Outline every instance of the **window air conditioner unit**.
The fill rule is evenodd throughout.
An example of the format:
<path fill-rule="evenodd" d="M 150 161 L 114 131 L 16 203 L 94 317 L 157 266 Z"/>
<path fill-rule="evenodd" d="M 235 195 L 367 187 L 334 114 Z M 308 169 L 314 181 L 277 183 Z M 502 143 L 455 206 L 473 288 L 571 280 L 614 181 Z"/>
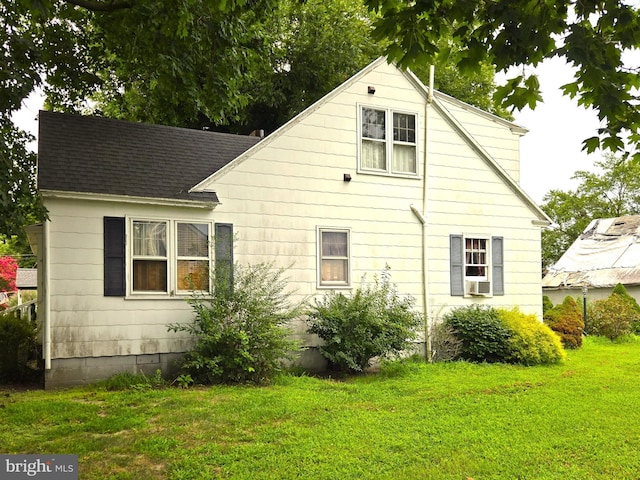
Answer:
<path fill-rule="evenodd" d="M 477 296 L 489 295 L 491 292 L 491 282 L 487 281 L 467 281 L 467 293 L 471 295 L 479 295 Z"/>

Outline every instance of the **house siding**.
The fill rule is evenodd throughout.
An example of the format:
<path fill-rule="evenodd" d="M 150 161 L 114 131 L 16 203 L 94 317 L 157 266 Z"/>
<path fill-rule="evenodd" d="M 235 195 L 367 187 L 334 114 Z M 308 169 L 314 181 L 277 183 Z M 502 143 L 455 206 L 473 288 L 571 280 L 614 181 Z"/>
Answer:
<path fill-rule="evenodd" d="M 135 370 L 165 364 L 167 357 L 186 351 L 193 340 L 182 333 L 167 332 L 167 324 L 190 321 L 193 314 L 183 297 L 104 297 L 104 217 L 145 218 L 234 224 L 234 261 L 241 263 L 273 262 L 277 267 L 284 267 L 297 299 L 309 299 L 323 295 L 329 289 L 318 286 L 318 228 L 348 229 L 350 238 L 350 290 L 389 267 L 400 294 L 415 296 L 418 310 L 425 308 L 434 322 L 448 309 L 474 302 L 509 308 L 516 306 L 541 318 L 540 227 L 532 224 L 542 216 L 504 176 L 504 172 L 517 181 L 519 171 L 517 147 L 520 135 L 511 132 L 508 125 L 449 101 L 446 106 L 501 167 L 480 156 L 435 108 L 427 105 L 425 96 L 406 75 L 385 62 L 380 62 L 354 78 L 201 183 L 195 190 L 214 192 L 221 203 L 214 209 L 163 206 L 100 200 L 75 200 L 44 196 L 50 214 L 49 241 L 50 316 L 52 370 L 48 372 L 48 384 L 65 383 L 76 373 L 79 378 L 89 378 L 96 359 L 106 359 L 99 376 L 116 367 Z M 358 172 L 358 127 L 360 105 L 416 113 L 418 175 L 402 177 Z M 450 235 L 473 235 L 503 238 L 504 295 L 489 297 L 450 296 Z M 423 212 L 423 185 L 427 184 L 426 213 L 428 286 L 423 286 L 423 226 L 411 207 Z M 293 325 L 297 336 L 313 347 L 318 339 L 305 334 L 305 325 L 301 321 Z M 368 86 L 375 86 L 375 95 L 367 94 Z M 349 183 L 342 179 L 346 173 L 352 177 Z"/>
<path fill-rule="evenodd" d="M 192 342 L 186 336 L 167 331 L 167 324 L 189 321 L 192 316 L 190 307 L 182 297 L 162 299 L 147 299 L 104 296 L 104 259 L 103 216 L 109 216 L 211 221 L 211 211 L 180 208 L 160 208 L 151 206 L 95 201 L 78 202 L 73 200 L 44 198 L 51 220 L 49 230 L 50 319 L 52 343 L 51 358 L 56 359 L 184 352 Z"/>
<path fill-rule="evenodd" d="M 421 210 L 423 179 L 357 173 L 358 137 L 358 105 L 414 112 L 418 115 L 418 152 L 420 177 L 425 174 L 425 99 L 402 74 L 390 65 L 380 63 L 375 70 L 327 100 L 310 115 L 297 120 L 275 138 L 260 146 L 225 172 L 214 176 L 202 186 L 218 193 L 223 203 L 215 212 L 224 220 L 234 221 L 238 237 L 236 249 L 239 260 L 292 262 L 291 274 L 301 296 L 322 294 L 315 281 L 317 273 L 315 227 L 320 226 L 351 228 L 352 274 L 354 288 L 364 275 L 369 279 L 388 265 L 401 293 L 416 296 L 419 309 L 425 304 L 422 282 L 422 226 L 409 208 L 412 204 Z M 460 136 L 434 109 L 430 109 L 428 123 L 428 151 L 426 155 L 429 286 L 428 312 L 439 312 L 474 301 L 509 308 L 516 306 L 541 317 L 540 254 L 540 227 L 531 224 L 538 216 L 473 149 L 463 142 Z M 504 237 L 504 265 L 505 295 L 491 298 L 451 297 L 449 285 L 449 234 L 468 234 Z M 488 142 L 487 151 L 497 157 L 497 163 L 515 179 L 519 177 L 518 147 L 520 135 L 513 133 L 507 125 L 488 119 L 485 115 L 447 103 L 446 107 L 460 116 L 465 128 Z M 343 173 L 351 174 L 351 183 L 342 182 Z M 368 85 L 376 87 L 375 95 L 366 94 Z M 301 139 L 299 151 L 293 148 L 297 139 Z"/>

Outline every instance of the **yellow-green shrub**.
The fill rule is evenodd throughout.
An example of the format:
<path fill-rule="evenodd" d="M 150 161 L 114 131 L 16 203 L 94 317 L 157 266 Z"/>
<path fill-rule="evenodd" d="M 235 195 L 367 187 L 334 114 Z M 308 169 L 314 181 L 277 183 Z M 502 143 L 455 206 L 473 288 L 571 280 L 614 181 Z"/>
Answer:
<path fill-rule="evenodd" d="M 566 356 L 559 336 L 546 325 L 540 322 L 535 315 L 522 313 L 517 307 L 510 310 L 498 309 L 498 315 L 510 332 L 509 345 L 509 357 L 506 361 L 528 365 L 557 363 Z"/>

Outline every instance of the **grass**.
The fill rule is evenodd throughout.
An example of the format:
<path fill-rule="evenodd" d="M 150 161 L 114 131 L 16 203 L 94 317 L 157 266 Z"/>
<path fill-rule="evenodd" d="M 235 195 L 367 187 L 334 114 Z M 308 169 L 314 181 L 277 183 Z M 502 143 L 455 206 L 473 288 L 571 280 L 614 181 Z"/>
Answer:
<path fill-rule="evenodd" d="M 81 479 L 201 479 L 224 478 L 277 479 L 400 479 L 637 479 L 640 474 L 640 409 L 637 402 L 640 397 L 640 342 L 619 344 L 589 337 L 581 350 L 570 352 L 566 361 L 557 366 L 529 367 L 459 363 L 427 365 L 420 363 L 391 364 L 376 375 L 352 378 L 345 381 L 287 376 L 268 387 L 239 387 L 136 389 L 109 392 L 103 385 L 56 391 L 0 392 L 0 453 L 78 453 Z"/>

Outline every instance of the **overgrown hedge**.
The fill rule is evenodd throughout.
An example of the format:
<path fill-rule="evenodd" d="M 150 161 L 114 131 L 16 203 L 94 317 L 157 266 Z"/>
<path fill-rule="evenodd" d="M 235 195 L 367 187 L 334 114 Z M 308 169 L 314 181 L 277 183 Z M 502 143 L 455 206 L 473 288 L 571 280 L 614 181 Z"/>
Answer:
<path fill-rule="evenodd" d="M 0 313 L 0 382 L 19 382 L 29 380 L 33 380 L 38 370 L 37 327 L 26 319 L 20 318 L 14 313 Z"/>
<path fill-rule="evenodd" d="M 319 348 L 320 352 L 328 361 L 332 369 L 345 372 L 361 372 L 368 367 L 373 357 L 387 357 L 399 354 L 410 348 L 418 327 L 422 322 L 422 316 L 414 310 L 415 299 L 410 296 L 400 296 L 390 278 L 388 267 L 380 276 L 374 277 L 374 282 L 360 287 L 349 295 L 333 292 L 316 301 L 316 305 L 308 313 L 308 333 L 318 335 L 324 342 Z"/>
<path fill-rule="evenodd" d="M 443 316 L 443 324 L 460 343 L 457 358 L 477 362 L 499 362 L 529 365 L 557 363 L 564 358 L 565 354 L 559 337 L 548 327 L 542 323 L 533 315 L 524 314 L 517 309 L 507 310 L 474 304 L 470 306 L 460 307 L 452 310 Z"/>

